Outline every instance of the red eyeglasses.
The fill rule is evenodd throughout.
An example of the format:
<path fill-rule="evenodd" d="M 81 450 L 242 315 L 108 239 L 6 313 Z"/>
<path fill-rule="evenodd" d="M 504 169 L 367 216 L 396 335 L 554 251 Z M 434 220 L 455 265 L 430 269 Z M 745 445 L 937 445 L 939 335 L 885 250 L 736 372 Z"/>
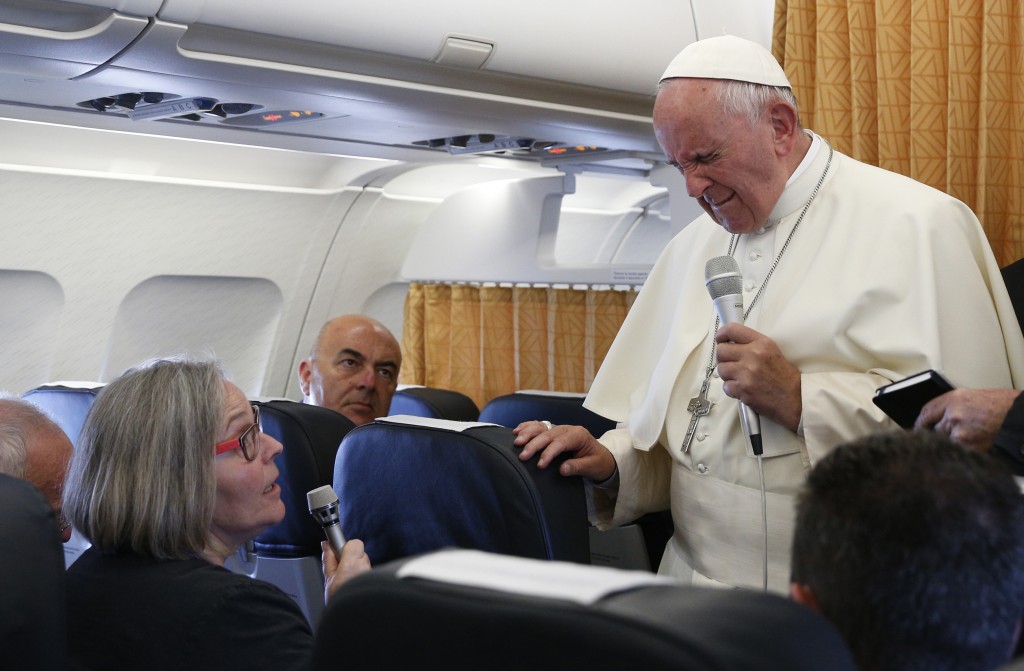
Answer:
<path fill-rule="evenodd" d="M 227 440 L 216 444 L 215 449 L 215 455 L 219 455 L 235 449 L 240 449 L 244 457 L 250 462 L 255 460 L 258 456 L 260 452 L 260 442 L 259 437 L 262 432 L 260 417 L 259 407 L 255 405 L 251 405 L 255 419 L 254 423 L 247 427 L 238 438 Z"/>

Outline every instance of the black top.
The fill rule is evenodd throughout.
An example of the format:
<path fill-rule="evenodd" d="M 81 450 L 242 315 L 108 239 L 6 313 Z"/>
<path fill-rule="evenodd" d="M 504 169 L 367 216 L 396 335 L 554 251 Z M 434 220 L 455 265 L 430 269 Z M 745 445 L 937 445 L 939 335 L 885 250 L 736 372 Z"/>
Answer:
<path fill-rule="evenodd" d="M 1024 330 L 1024 259 L 1019 259 L 1000 269 L 1001 273 L 1021 328 Z"/>
<path fill-rule="evenodd" d="M 0 473 L 0 667 L 31 671 L 63 671 L 66 667 L 65 626 L 65 581 L 64 560 L 54 511 L 42 493 L 26 481 Z"/>
<path fill-rule="evenodd" d="M 1024 475 L 1024 393 L 1021 393 L 1015 400 L 1008 413 L 994 442 L 995 444 L 994 454 L 1008 464 L 1015 475 Z"/>
<path fill-rule="evenodd" d="M 72 669 L 216 670 L 233 669 L 273 669 L 277 671 L 308 668 L 313 636 L 307 621 L 296 603 L 275 585 L 235 573 L 198 558 L 183 560 L 159 560 L 133 554 L 104 555 L 91 547 L 67 570 L 68 634 Z"/>

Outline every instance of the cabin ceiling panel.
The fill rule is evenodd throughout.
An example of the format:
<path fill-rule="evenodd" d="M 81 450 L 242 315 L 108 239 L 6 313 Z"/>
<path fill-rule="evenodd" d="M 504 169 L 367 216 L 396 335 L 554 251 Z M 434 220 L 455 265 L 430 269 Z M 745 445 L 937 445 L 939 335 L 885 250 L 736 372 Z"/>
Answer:
<path fill-rule="evenodd" d="M 474 0 L 446 0 L 442 3 L 425 3 L 420 0 L 377 0 L 371 3 L 307 0 L 298 12 L 293 4 L 270 0 L 165 0 L 158 16 L 165 21 L 226 27 L 254 33 L 308 41 L 431 62 L 438 56 L 447 37 L 460 37 L 494 46 L 483 67 L 489 71 L 638 93 L 648 93 L 673 55 L 696 36 L 690 2 L 677 0 L 640 0 L 627 6 L 583 0 L 526 0 L 485 3 Z"/>
<path fill-rule="evenodd" d="M 104 7 L 92 7 L 49 0 L 3 0 L 0 4 L 0 53 L 5 71 L 34 76 L 69 78 L 83 74 L 109 60 L 141 34 L 148 24 L 148 20 L 141 17 L 123 15 Z"/>
<path fill-rule="evenodd" d="M 156 17 L 152 2 L 121 1 L 114 12 L 101 0 L 70 3 L 42 0 L 34 15 L 29 0 L 0 0 L 0 16 L 25 25 L 0 25 L 0 102 L 25 108 L 77 112 L 70 123 L 100 128 L 107 117 L 159 116 L 151 120 L 131 120 L 130 131 L 190 135 L 190 125 L 203 125 L 225 141 L 287 147 L 301 140 L 329 152 L 333 143 L 365 144 L 369 153 L 443 142 L 441 147 L 419 150 L 443 160 L 451 137 L 507 137 L 515 150 L 487 146 L 477 149 L 514 159 L 548 145 L 589 146 L 658 155 L 650 124 L 654 85 L 665 62 L 694 35 L 688 3 L 649 2 L 649 12 L 633 9 L 618 16 L 580 0 L 569 0 L 546 7 L 480 5 L 458 0 L 437 7 L 400 0 L 385 0 L 371 8 L 318 0 L 298 11 L 288 3 L 165 2 Z M 58 39 L 34 25 L 47 22 L 75 27 L 84 15 L 95 28 Z M 451 38 L 473 45 L 480 34 L 492 47 L 474 68 L 472 50 L 442 50 Z M 164 104 L 194 112 L 194 121 L 165 120 Z M 36 70 L 25 59 L 40 60 Z"/>

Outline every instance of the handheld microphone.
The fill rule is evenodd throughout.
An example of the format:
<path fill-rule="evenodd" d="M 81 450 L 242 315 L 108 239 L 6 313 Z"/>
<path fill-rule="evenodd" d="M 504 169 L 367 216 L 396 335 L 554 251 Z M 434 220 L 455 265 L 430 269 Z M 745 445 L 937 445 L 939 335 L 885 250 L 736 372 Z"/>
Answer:
<path fill-rule="evenodd" d="M 307 499 L 309 510 L 314 519 L 323 527 L 324 531 L 336 557 L 340 560 L 342 548 L 346 542 L 340 526 L 339 505 L 339 500 L 331 485 L 324 485 L 308 492 Z"/>
<path fill-rule="evenodd" d="M 733 257 L 726 255 L 710 259 L 705 265 L 705 282 L 713 302 L 720 321 L 723 325 L 731 323 L 744 323 L 743 311 L 742 278 L 737 261 Z M 759 417 L 755 412 L 740 401 L 740 418 L 744 429 L 750 438 L 752 449 L 755 455 L 761 455 L 763 451 Z"/>

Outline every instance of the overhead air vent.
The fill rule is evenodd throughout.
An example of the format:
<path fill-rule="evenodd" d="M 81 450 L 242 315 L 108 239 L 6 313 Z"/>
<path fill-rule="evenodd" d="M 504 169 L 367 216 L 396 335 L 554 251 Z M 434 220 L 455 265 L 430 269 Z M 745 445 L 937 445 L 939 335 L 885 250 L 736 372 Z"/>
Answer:
<path fill-rule="evenodd" d="M 185 97 L 175 94 L 159 92 L 128 92 L 79 102 L 77 106 L 106 113 L 108 112 L 124 114 L 133 120 L 183 119 L 194 121 L 200 121 L 206 118 L 222 120 L 243 115 L 262 109 L 261 105 L 242 102 L 224 102 L 208 97 Z"/>
<path fill-rule="evenodd" d="M 614 152 L 605 147 L 589 145 L 580 145 L 562 142 L 540 141 L 531 138 L 506 136 L 490 134 L 474 134 L 418 141 L 412 144 L 447 151 L 451 154 L 500 154 L 532 157 L 554 166 L 572 163 L 600 161 L 606 157 L 616 159 L 623 158 L 623 152 Z"/>
<path fill-rule="evenodd" d="M 485 153 L 516 154 L 529 154 L 536 149 L 548 148 L 557 143 L 540 141 L 530 138 L 488 134 L 473 134 L 418 141 L 413 145 L 445 150 L 454 155 L 461 154 L 481 154 Z"/>

